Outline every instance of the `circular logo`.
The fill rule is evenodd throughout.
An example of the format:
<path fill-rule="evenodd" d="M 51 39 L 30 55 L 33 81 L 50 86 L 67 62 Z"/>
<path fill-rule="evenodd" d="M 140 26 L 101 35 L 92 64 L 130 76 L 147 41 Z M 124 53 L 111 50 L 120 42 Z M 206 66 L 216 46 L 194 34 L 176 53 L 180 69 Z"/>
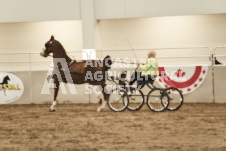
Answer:
<path fill-rule="evenodd" d="M 24 87 L 23 83 L 20 78 L 13 74 L 4 72 L 0 72 L 0 104 L 8 104 L 13 102 L 17 100 L 22 96 L 24 91 Z"/>
<path fill-rule="evenodd" d="M 203 82 L 207 74 L 208 67 L 206 66 L 185 66 L 183 67 L 159 67 L 159 72 L 161 75 L 161 77 L 157 80 L 158 82 L 163 88 L 174 87 L 178 88 L 183 94 L 187 94 L 197 89 Z"/>

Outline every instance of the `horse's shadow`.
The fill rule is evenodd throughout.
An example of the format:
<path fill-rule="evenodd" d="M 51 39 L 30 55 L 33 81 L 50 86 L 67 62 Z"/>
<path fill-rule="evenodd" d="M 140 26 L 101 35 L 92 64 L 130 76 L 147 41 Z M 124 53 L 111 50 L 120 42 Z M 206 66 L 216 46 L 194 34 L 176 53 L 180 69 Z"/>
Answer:
<path fill-rule="evenodd" d="M 2 83 L 0 83 L 0 86 L 1 84 L 3 91 L 4 89 L 4 95 L 6 96 L 5 90 L 6 91 L 4 87 L 3 87 L 5 84 L 8 89 L 8 81 L 10 81 L 10 79 L 8 75 L 4 77 Z"/>

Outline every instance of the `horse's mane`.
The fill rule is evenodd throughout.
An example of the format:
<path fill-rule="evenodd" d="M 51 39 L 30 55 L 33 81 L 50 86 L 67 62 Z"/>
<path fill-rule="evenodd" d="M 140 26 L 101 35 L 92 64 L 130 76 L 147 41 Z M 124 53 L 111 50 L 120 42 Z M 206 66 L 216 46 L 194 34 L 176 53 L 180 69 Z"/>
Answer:
<path fill-rule="evenodd" d="M 111 67 L 112 62 L 110 57 L 108 54 L 103 60 L 103 69 L 106 70 L 110 69 Z M 68 57 L 67 53 L 62 44 L 58 41 L 53 38 L 55 37 L 51 37 L 51 40 L 54 44 L 55 42 L 58 48 L 59 46 L 59 50 L 60 48 L 66 55 Z M 86 60 L 82 60 L 81 62 L 86 62 Z M 70 56 L 69 58 L 71 59 Z"/>
<path fill-rule="evenodd" d="M 61 51 L 63 54 L 63 56 L 64 54 L 66 58 L 71 61 L 72 59 L 68 56 L 66 51 L 63 46 L 60 42 L 54 39 L 52 42 L 55 43 L 55 47 L 57 47 L 57 49 Z"/>
<path fill-rule="evenodd" d="M 60 49 L 62 49 L 66 54 L 66 51 L 63 46 L 60 42 L 54 39 L 53 43 L 54 42 L 55 42 L 59 45 Z"/>

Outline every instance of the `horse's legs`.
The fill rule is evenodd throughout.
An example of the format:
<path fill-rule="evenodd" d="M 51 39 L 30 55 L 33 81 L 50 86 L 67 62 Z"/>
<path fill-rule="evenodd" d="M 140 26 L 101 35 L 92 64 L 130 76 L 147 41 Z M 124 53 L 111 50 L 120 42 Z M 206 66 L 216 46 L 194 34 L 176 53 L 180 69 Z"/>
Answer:
<path fill-rule="evenodd" d="M 99 94 L 100 93 L 96 94 L 95 95 L 95 96 L 97 99 L 98 100 L 100 101 L 97 103 L 102 104 L 102 102 L 101 93 Z M 102 91 L 101 90 L 101 89 L 98 85 L 97 87 L 97 91 L 100 92 Z"/>
<path fill-rule="evenodd" d="M 56 99 L 58 94 L 59 88 L 59 83 L 57 79 L 54 79 L 55 86 L 54 91 L 54 99 L 51 107 L 50 108 L 50 112 L 51 112 L 55 111 L 54 107 L 56 104 Z"/>
<path fill-rule="evenodd" d="M 99 95 L 96 95 L 96 97 L 99 101 L 97 102 L 100 104 L 102 104 L 102 101 L 101 94 L 97 94 Z"/>
<path fill-rule="evenodd" d="M 6 89 L 4 88 L 3 87 L 4 91 L 4 95 L 6 96 Z M 6 87 L 8 88 L 9 87 L 7 83 Z"/>
<path fill-rule="evenodd" d="M 102 86 L 103 89 L 102 90 L 103 96 L 104 94 L 104 100 L 102 100 L 102 105 L 96 110 L 99 112 L 103 109 L 105 108 L 109 95 L 105 89 L 105 86 Z"/>

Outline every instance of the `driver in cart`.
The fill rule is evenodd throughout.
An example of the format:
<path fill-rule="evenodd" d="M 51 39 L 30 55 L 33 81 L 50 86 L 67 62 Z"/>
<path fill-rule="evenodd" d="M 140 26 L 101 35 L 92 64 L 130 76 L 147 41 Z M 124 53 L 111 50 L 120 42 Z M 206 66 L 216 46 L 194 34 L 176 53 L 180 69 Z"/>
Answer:
<path fill-rule="evenodd" d="M 147 59 L 145 63 L 146 64 L 142 64 L 139 62 L 136 64 L 141 67 L 140 68 L 141 71 L 135 71 L 131 77 L 130 81 L 126 86 L 127 91 L 130 91 L 130 88 L 134 83 L 136 80 L 139 84 L 139 81 L 148 81 L 152 83 L 154 82 L 154 78 L 158 75 L 158 63 L 156 57 L 155 59 L 156 55 L 156 52 L 154 50 L 150 50 L 147 55 L 148 58 Z M 139 85 L 138 83 L 137 87 Z"/>

